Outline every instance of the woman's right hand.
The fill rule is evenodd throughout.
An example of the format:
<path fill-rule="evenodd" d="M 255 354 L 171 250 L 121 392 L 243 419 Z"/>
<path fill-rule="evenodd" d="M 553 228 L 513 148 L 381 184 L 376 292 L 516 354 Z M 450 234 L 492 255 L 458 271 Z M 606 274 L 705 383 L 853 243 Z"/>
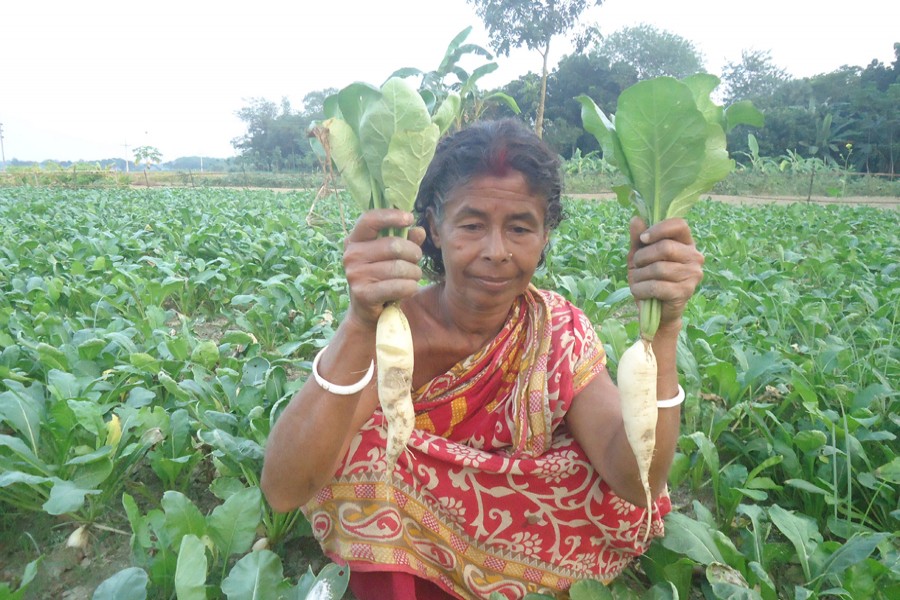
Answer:
<path fill-rule="evenodd" d="M 425 232 L 421 227 L 412 227 L 415 222 L 414 216 L 408 212 L 392 209 L 377 209 L 364 212 L 344 243 L 343 265 L 350 290 L 350 310 L 347 316 L 374 330 L 385 303 L 404 299 L 416 293 L 423 273 L 418 263 L 422 256 L 421 245 L 425 238 Z M 395 237 L 379 237 L 379 232 L 388 228 L 399 228 L 410 227 L 407 239 Z"/>

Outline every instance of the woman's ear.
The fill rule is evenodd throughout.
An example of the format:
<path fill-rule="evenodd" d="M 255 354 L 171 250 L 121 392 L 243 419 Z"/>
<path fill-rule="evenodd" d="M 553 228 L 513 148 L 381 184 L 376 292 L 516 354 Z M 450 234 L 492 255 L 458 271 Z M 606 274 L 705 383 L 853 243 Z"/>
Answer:
<path fill-rule="evenodd" d="M 435 248 L 440 249 L 441 246 L 439 229 L 437 220 L 432 207 L 428 207 L 425 214 L 427 222 L 429 235 L 431 239 L 432 243 Z"/>

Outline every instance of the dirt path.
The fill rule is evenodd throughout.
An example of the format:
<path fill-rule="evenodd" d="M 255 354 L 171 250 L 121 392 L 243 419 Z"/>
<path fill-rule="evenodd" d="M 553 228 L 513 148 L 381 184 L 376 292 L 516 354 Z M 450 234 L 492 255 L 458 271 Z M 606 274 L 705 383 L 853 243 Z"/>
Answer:
<path fill-rule="evenodd" d="M 810 201 L 817 204 L 830 204 L 861 205 L 895 209 L 900 208 L 900 197 L 879 196 L 865 197 L 842 197 L 838 198 L 821 196 L 813 196 Z M 769 196 L 765 195 L 747 196 L 717 195 L 708 195 L 711 199 L 731 204 L 744 205 L 778 204 L 803 203 L 807 202 L 806 196 Z M 567 197 L 579 199 L 614 200 L 616 196 L 612 193 L 602 193 L 600 194 L 566 194 Z"/>

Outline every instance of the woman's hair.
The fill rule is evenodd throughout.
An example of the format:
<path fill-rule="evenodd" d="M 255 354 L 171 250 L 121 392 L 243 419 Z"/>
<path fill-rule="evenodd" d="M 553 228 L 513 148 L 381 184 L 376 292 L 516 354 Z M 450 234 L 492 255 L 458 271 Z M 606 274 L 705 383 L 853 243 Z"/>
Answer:
<path fill-rule="evenodd" d="M 438 223 L 442 219 L 444 203 L 454 190 L 480 176 L 504 176 L 512 170 L 520 172 L 525 178 L 532 193 L 546 198 L 547 206 L 544 225 L 550 230 L 555 229 L 564 218 L 561 202 L 562 187 L 561 162 L 558 155 L 521 122 L 513 119 L 495 121 L 480 121 L 441 140 L 420 186 L 415 205 L 419 225 L 426 229 L 426 239 L 423 244 L 424 270 L 433 280 L 443 279 L 445 270 L 440 250 L 433 243 L 427 220 L 429 208 Z M 543 264 L 545 257 L 543 250 L 538 264 Z"/>

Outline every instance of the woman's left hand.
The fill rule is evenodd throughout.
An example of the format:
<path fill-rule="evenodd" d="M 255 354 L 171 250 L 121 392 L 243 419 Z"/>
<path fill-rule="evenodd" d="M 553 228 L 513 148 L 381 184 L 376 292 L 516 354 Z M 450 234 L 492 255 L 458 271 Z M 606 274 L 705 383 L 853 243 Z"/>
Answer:
<path fill-rule="evenodd" d="M 648 229 L 642 219 L 634 217 L 630 224 L 631 246 L 628 257 L 628 277 L 630 288 L 636 301 L 654 297 L 661 301 L 661 313 L 660 328 L 664 329 L 669 325 L 679 325 L 687 302 L 694 293 L 703 276 L 704 256 L 696 248 L 687 222 L 681 218 L 666 219 Z"/>

